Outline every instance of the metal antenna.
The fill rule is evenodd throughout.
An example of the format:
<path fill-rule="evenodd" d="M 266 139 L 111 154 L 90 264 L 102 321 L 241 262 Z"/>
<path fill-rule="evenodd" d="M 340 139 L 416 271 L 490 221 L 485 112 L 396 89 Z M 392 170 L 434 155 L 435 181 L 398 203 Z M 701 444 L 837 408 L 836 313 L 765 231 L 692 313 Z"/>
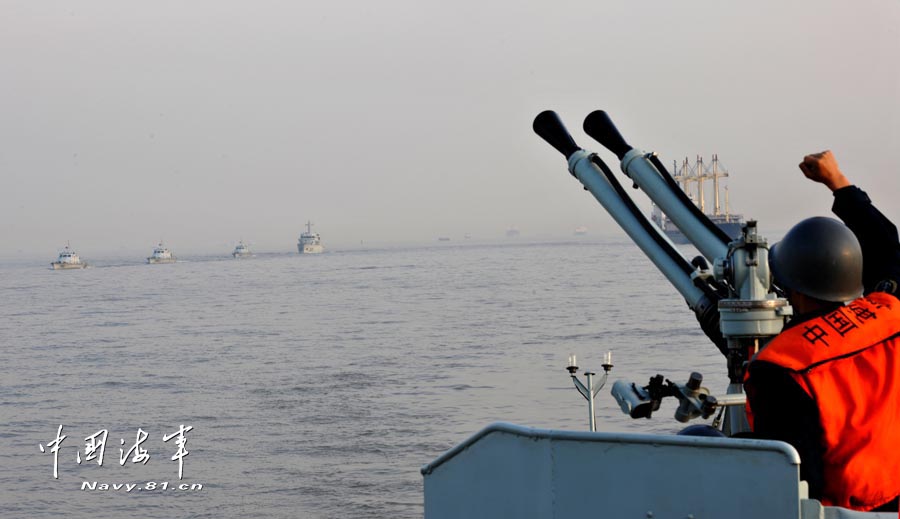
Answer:
<path fill-rule="evenodd" d="M 595 432 L 596 428 L 595 407 L 594 400 L 596 396 L 606 383 L 609 373 L 613 366 L 611 362 L 611 352 L 607 352 L 604 362 L 602 365 L 604 372 L 602 379 L 597 387 L 594 387 L 593 377 L 597 373 L 590 371 L 585 371 L 586 384 L 584 384 L 578 379 L 577 374 L 578 369 L 576 355 L 571 353 L 569 356 L 567 369 L 577 390 L 588 401 L 589 411 L 589 427 L 591 432 Z"/>

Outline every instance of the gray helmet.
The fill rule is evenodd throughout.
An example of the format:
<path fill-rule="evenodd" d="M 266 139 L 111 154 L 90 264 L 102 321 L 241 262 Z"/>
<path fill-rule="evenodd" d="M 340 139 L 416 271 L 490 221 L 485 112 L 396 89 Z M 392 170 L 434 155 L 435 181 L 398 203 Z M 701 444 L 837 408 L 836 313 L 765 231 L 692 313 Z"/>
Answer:
<path fill-rule="evenodd" d="M 845 302 L 858 298 L 863 292 L 862 274 L 863 260 L 860 244 L 851 230 L 839 221 L 824 217 L 813 217 L 802 221 L 791 228 L 781 241 L 773 245 L 769 253 L 769 266 L 779 284 L 817 299 L 834 302 Z"/>

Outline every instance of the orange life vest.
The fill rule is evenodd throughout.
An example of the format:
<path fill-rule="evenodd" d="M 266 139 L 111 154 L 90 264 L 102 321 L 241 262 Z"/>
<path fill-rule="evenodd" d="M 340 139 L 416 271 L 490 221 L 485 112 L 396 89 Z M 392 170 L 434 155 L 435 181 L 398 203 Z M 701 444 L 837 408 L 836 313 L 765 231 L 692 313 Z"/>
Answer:
<path fill-rule="evenodd" d="M 794 379 L 814 401 L 819 411 L 825 446 L 823 504 L 867 511 L 888 502 L 900 493 L 900 345 L 900 300 L 886 293 L 873 293 L 820 317 L 801 323 L 782 332 L 757 354 L 753 361 L 764 361 L 789 369 Z"/>

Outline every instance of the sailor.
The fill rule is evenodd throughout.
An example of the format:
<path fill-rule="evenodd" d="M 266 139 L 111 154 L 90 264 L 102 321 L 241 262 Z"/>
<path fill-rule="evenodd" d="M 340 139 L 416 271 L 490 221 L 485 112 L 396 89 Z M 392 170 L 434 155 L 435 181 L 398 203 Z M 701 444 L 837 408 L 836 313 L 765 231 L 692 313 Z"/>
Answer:
<path fill-rule="evenodd" d="M 830 150 L 806 156 L 799 167 L 807 178 L 827 186 L 834 194 L 833 212 L 845 223 L 821 216 L 798 222 L 770 252 L 769 261 L 776 283 L 785 290 L 796 317 L 750 361 L 745 385 L 754 436 L 784 441 L 794 446 L 801 456 L 800 477 L 808 482 L 810 496 L 828 505 L 863 511 L 897 511 L 900 491 L 900 305 L 898 286 L 900 279 L 900 243 L 896 227 L 873 206 L 868 196 L 845 177 Z"/>

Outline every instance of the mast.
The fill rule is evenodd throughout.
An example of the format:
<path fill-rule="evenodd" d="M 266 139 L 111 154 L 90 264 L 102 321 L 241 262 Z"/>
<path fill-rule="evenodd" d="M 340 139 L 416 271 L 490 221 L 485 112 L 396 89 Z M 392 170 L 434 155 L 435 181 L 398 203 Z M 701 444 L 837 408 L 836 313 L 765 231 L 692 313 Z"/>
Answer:
<path fill-rule="evenodd" d="M 687 194 L 689 190 L 689 185 L 690 179 L 686 163 L 679 168 L 678 162 L 675 160 L 673 160 L 673 167 L 674 177 L 676 181 L 684 192 Z"/>
<path fill-rule="evenodd" d="M 677 161 L 673 160 L 674 177 L 685 193 L 691 196 L 691 182 L 697 182 L 696 197 L 690 197 L 702 212 L 706 213 L 703 180 L 712 178 L 714 186 L 714 215 L 720 217 L 723 213 L 720 192 L 720 184 L 719 179 L 730 176 L 726 169 L 719 170 L 718 155 L 713 153 L 711 171 L 705 167 L 703 157 L 697 154 L 696 164 L 692 165 L 686 156 L 680 166 Z M 725 193 L 725 203 L 724 213 L 726 217 L 730 216 L 730 209 L 728 197 L 728 187 L 724 185 Z"/>
<path fill-rule="evenodd" d="M 690 183 L 697 178 L 691 173 L 691 169 L 688 158 L 686 156 L 681 166 L 681 174 L 684 182 L 683 191 L 688 194 L 690 189 Z"/>
<path fill-rule="evenodd" d="M 675 182 L 682 182 L 681 175 L 678 170 L 678 161 L 672 158 L 672 174 L 675 175 Z M 683 191 L 687 191 L 687 182 L 684 182 L 680 189 Z"/>
<path fill-rule="evenodd" d="M 714 183 L 715 199 L 714 215 L 719 217 L 720 213 L 719 192 L 719 176 L 717 166 L 718 163 L 717 154 L 713 154 L 712 159 L 713 179 Z"/>
<path fill-rule="evenodd" d="M 702 157 L 698 155 L 697 157 L 696 170 L 696 175 L 698 184 L 699 206 L 701 212 L 705 214 L 705 203 L 703 185 L 703 181 L 706 176 L 704 174 Z"/>
<path fill-rule="evenodd" d="M 726 221 L 730 221 L 730 214 L 729 197 L 729 193 L 727 185 L 725 188 L 725 195 Z"/>
<path fill-rule="evenodd" d="M 723 169 L 720 173 L 718 166 L 718 158 L 717 154 L 713 154 L 713 176 L 716 187 L 716 210 L 715 214 L 718 215 L 720 214 L 719 197 L 718 178 L 724 178 L 729 176 L 728 171 Z M 728 206 L 727 195 L 727 185 L 726 188 L 726 204 L 725 202 L 726 207 L 725 211 L 727 216 L 729 212 Z"/>

